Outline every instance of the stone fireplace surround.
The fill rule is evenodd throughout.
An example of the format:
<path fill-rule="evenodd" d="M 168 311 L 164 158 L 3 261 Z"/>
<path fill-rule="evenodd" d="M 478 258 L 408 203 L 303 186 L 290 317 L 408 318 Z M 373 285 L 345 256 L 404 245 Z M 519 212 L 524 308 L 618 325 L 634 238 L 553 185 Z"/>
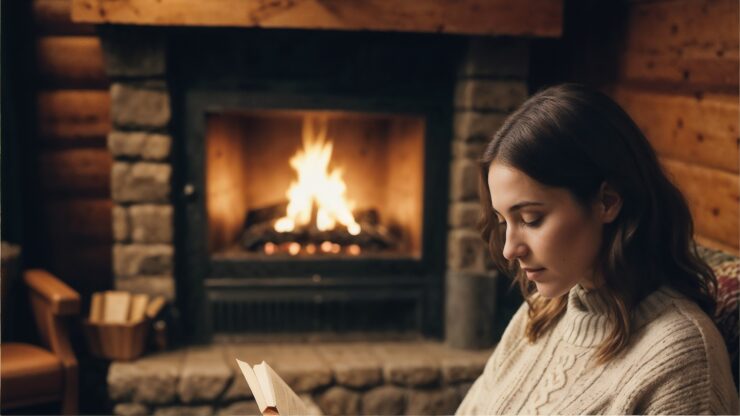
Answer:
<path fill-rule="evenodd" d="M 172 97 L 178 93 L 171 90 L 168 74 L 168 31 L 148 28 L 115 26 L 100 28 L 107 72 L 113 81 L 111 88 L 111 115 L 114 128 L 107 139 L 114 161 L 112 169 L 113 227 L 115 243 L 113 250 L 115 288 L 164 296 L 176 303 L 177 277 L 175 271 L 175 199 L 189 190 L 173 188 L 176 165 L 173 155 L 178 146 L 173 131 Z M 494 336 L 491 321 L 496 309 L 496 287 L 500 285 L 475 227 L 478 215 L 476 159 L 480 153 L 486 137 L 496 130 L 507 114 L 527 98 L 528 45 L 526 40 L 489 37 L 459 37 L 461 49 L 454 89 L 453 137 L 450 141 L 452 158 L 449 165 L 448 229 L 445 286 L 445 340 L 449 345 L 463 347 L 482 347 L 491 345 Z"/>
<path fill-rule="evenodd" d="M 508 284 L 494 270 L 475 226 L 479 214 L 476 162 L 487 137 L 499 127 L 506 115 L 527 98 L 528 42 L 521 39 L 486 37 L 459 37 L 460 55 L 454 82 L 452 136 L 446 145 L 450 146 L 448 206 L 447 241 L 444 282 L 444 344 L 396 344 L 403 352 L 391 359 L 345 367 L 333 365 L 325 380 L 299 388 L 326 413 L 367 412 L 432 413 L 454 409 L 473 379 L 480 373 L 490 350 L 464 354 L 448 348 L 489 348 L 495 340 L 495 318 L 503 313 L 497 288 Z M 108 75 L 111 79 L 111 113 L 113 129 L 107 140 L 113 158 L 112 181 L 115 288 L 139 293 L 162 294 L 179 307 L 176 288 L 180 282 L 175 262 L 177 198 L 185 197 L 189 190 L 176 180 L 179 139 L 172 117 L 179 91 L 172 90 L 167 31 L 140 27 L 100 26 Z M 238 373 L 217 358 L 226 355 L 227 346 L 191 347 L 180 351 L 147 357 L 131 363 L 113 363 L 108 374 L 109 395 L 115 414 L 182 414 L 241 413 L 254 411 L 247 394 L 233 392 L 241 386 Z M 295 372 L 295 377 L 314 380 L 321 370 L 310 366 Z M 430 349 L 429 356 L 441 355 L 439 361 L 416 363 L 421 349 Z M 317 345 L 310 351 L 319 351 L 324 361 L 349 354 L 345 352 L 321 353 L 326 347 Z M 365 347 L 376 351 L 387 349 L 388 345 L 370 344 Z M 379 403 L 391 403 L 395 409 L 385 409 Z M 353 385 L 355 378 L 364 380 L 362 385 Z M 265 351 L 275 350 L 274 346 L 263 345 Z"/>

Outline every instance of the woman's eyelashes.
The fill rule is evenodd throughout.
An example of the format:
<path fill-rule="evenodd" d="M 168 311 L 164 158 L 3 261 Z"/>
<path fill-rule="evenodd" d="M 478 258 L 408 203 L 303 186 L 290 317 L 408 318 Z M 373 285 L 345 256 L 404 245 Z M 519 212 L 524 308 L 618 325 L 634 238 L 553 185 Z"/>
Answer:
<path fill-rule="evenodd" d="M 535 219 L 531 219 L 527 221 L 523 218 L 519 218 L 519 222 L 522 226 L 531 228 L 535 228 L 538 226 L 542 223 L 543 217 L 541 216 Z M 497 218 L 500 226 L 506 227 L 507 225 L 506 221 L 500 218 Z"/>

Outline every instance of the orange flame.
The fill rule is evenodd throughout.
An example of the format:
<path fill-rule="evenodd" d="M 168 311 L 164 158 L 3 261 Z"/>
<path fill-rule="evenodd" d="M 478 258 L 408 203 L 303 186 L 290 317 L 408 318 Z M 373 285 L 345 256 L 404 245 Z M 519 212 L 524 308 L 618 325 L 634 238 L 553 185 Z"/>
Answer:
<path fill-rule="evenodd" d="M 328 167 L 333 149 L 333 142 L 327 141 L 328 121 L 327 117 L 306 117 L 303 122 L 302 135 L 303 148 L 299 150 L 290 160 L 290 165 L 297 173 L 298 177 L 296 181 L 292 182 L 286 194 L 289 201 L 287 209 L 287 215 L 277 220 L 274 229 L 279 232 L 289 232 L 294 230 L 297 225 L 306 225 L 311 221 L 314 208 L 316 209 L 316 227 L 322 231 L 334 229 L 337 222 L 345 226 L 350 234 L 357 235 L 361 232 L 360 225 L 356 222 L 352 213 L 354 203 L 345 199 L 346 186 L 342 178 L 342 169 L 334 169 L 330 172 Z"/>

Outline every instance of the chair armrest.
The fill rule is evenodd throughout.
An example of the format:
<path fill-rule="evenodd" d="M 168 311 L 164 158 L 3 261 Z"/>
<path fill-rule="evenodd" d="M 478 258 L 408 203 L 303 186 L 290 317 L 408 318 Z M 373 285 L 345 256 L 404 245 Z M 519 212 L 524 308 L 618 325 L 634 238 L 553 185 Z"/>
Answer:
<path fill-rule="evenodd" d="M 80 313 L 80 295 L 75 291 L 49 272 L 39 269 L 31 269 L 24 272 L 24 281 L 31 291 L 37 294 L 48 302 L 50 312 L 55 315 L 72 315 Z"/>

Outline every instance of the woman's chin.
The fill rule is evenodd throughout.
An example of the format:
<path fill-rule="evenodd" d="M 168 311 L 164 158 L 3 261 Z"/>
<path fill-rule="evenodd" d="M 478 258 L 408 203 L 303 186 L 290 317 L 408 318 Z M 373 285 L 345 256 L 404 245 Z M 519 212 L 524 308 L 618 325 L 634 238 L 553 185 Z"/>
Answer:
<path fill-rule="evenodd" d="M 548 283 L 540 282 L 535 282 L 536 287 L 539 294 L 543 297 L 549 299 L 553 298 L 557 298 L 569 292 L 571 287 L 565 287 L 559 284 Z"/>

